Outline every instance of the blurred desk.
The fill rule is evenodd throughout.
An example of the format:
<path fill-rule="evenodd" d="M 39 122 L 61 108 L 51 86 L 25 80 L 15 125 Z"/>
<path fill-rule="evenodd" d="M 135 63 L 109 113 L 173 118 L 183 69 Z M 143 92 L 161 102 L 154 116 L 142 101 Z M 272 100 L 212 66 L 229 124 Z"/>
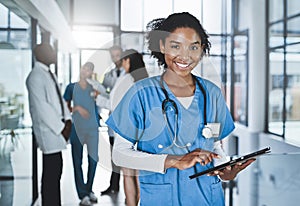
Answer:
<path fill-rule="evenodd" d="M 3 129 L 15 129 L 18 127 L 19 119 L 19 110 L 18 106 L 14 105 L 1 104 L 0 102 L 0 130 Z"/>

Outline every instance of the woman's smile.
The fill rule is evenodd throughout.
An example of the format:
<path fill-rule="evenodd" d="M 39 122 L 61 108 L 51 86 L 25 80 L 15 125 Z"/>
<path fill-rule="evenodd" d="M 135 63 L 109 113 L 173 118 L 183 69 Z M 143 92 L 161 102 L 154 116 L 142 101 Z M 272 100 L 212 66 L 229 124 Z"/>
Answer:
<path fill-rule="evenodd" d="M 183 68 L 184 69 L 191 65 L 191 63 L 183 63 L 175 62 L 175 64 L 179 67 Z"/>

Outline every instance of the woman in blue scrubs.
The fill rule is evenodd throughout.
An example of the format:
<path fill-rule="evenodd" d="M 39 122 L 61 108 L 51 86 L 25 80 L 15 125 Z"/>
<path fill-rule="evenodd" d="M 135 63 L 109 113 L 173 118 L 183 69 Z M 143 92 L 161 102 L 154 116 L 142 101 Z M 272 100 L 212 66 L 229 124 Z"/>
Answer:
<path fill-rule="evenodd" d="M 147 25 L 151 30 L 148 35 L 148 43 L 151 53 L 165 69 L 162 75 L 144 79 L 134 84 L 125 95 L 106 123 L 116 132 L 116 138 L 113 153 L 113 159 L 116 164 L 125 167 L 139 170 L 140 192 L 140 205 L 169 205 L 174 206 L 178 205 L 225 206 L 224 197 L 220 179 L 227 180 L 234 179 L 238 173 L 254 161 L 250 160 L 242 165 L 236 165 L 206 176 L 201 176 L 194 179 L 189 179 L 190 175 L 213 167 L 216 161 L 225 157 L 219 142 L 234 130 L 234 123 L 225 102 L 220 89 L 210 81 L 194 76 L 191 72 L 201 60 L 204 55 L 209 53 L 210 45 L 208 37 L 198 19 L 187 12 L 173 14 L 164 19 L 155 19 Z"/>

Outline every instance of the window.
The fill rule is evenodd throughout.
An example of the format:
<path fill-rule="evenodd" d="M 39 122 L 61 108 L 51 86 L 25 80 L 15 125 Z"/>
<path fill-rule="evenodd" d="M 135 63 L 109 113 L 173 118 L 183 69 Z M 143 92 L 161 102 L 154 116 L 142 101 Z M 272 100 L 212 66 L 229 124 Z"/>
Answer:
<path fill-rule="evenodd" d="M 0 185 L 7 185 L 0 192 L 0 198 L 5 205 L 22 205 L 31 202 L 33 185 L 32 182 L 32 141 L 31 122 L 29 112 L 27 90 L 25 86 L 25 80 L 32 67 L 32 61 L 31 47 L 30 24 L 24 21 L 4 5 L 0 4 L 0 60 L 1 63 L 0 70 L 0 145 L 7 141 L 17 141 L 12 138 L 18 138 L 21 147 L 15 151 L 5 154 L 1 153 L 0 163 L 1 167 L 0 172 Z"/>
<path fill-rule="evenodd" d="M 173 5 L 172 0 L 143 0 L 144 2 L 144 18 L 143 16 L 144 22 L 143 26 L 144 26 L 143 30 L 147 29 L 146 28 L 147 23 L 156 18 L 163 18 L 172 13 L 172 7 Z"/>
<path fill-rule="evenodd" d="M 234 90 L 234 99 L 233 97 L 234 105 L 234 119 L 238 122 L 245 125 L 248 125 L 248 69 L 248 37 L 247 33 L 244 35 L 235 35 L 234 38 L 234 73 L 233 77 L 234 87 L 233 92 Z"/>
<path fill-rule="evenodd" d="M 111 66 L 111 62 L 108 50 L 107 49 L 111 47 L 115 42 L 115 41 L 119 41 L 119 37 L 114 37 L 113 27 L 109 26 L 82 26 L 74 25 L 73 28 L 73 36 L 77 45 L 80 50 L 80 54 L 73 54 L 72 59 L 72 67 L 73 69 L 70 75 L 72 81 L 78 81 L 79 73 L 81 65 L 88 61 L 92 61 L 95 65 L 95 72 L 100 80 L 107 67 Z"/>
<path fill-rule="evenodd" d="M 121 30 L 128 31 L 142 31 L 144 27 L 143 22 L 143 2 L 142 0 L 138 1 L 134 0 L 122 0 L 121 3 Z M 133 4 L 134 6 L 134 7 L 132 6 Z"/>
<path fill-rule="evenodd" d="M 174 12 L 183 12 L 187 11 L 199 19 L 201 19 L 201 15 L 202 7 L 201 1 L 189 0 L 183 0 L 185 1 L 179 0 L 174 0 Z M 194 6 L 191 6 L 192 5 Z"/>
<path fill-rule="evenodd" d="M 8 10 L 4 5 L 0 4 L 0 28 L 4 28 L 8 27 L 8 12 L 9 12 Z"/>
<path fill-rule="evenodd" d="M 74 26 L 73 32 L 73 36 L 77 45 L 78 48 L 92 49 L 101 48 L 108 48 L 113 45 L 113 41 L 112 41 L 114 38 L 112 30 L 110 27 L 90 27 Z"/>
<path fill-rule="evenodd" d="M 187 11 L 197 17 L 203 24 L 206 29 L 212 33 L 221 33 L 221 23 L 222 19 L 221 17 L 222 1 L 218 0 L 184 0 L 186 1 L 178 0 L 143 0 L 139 1 L 131 0 L 121 0 L 121 31 L 134 31 L 138 32 L 145 31 L 147 23 L 153 19 L 158 18 L 163 18 L 167 17 L 171 13 L 183 12 L 187 12 Z M 220 14 L 220 18 L 216 18 L 216 14 Z M 227 4 L 230 1 L 226 0 Z M 212 7 L 215 12 L 212 12 Z"/>
<path fill-rule="evenodd" d="M 28 28 L 29 25 L 22 19 L 20 17 L 13 13 L 10 13 L 11 23 L 10 21 L 11 27 L 18 28 L 26 28 L 24 29 Z"/>
<path fill-rule="evenodd" d="M 292 0 L 268 0 L 269 10 L 267 32 L 269 36 L 268 49 L 268 67 L 269 71 L 268 88 L 269 93 L 268 110 L 268 120 L 267 131 L 282 137 L 287 140 L 300 144 L 300 140 L 298 136 L 300 125 L 300 82 L 299 78 L 300 74 L 300 31 L 299 27 L 300 19 L 300 5 L 298 1 Z"/>

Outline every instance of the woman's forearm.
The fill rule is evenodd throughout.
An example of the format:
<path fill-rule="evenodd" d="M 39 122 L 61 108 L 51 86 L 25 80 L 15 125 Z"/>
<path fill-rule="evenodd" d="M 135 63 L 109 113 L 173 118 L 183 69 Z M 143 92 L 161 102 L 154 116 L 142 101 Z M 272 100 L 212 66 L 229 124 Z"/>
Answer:
<path fill-rule="evenodd" d="M 144 152 L 135 150 L 133 147 L 132 143 L 117 134 L 115 136 L 115 142 L 114 142 L 112 158 L 115 164 L 121 166 L 121 167 L 125 167 L 133 169 L 150 171 L 154 172 L 163 173 L 165 172 L 165 161 L 168 155 L 164 154 L 151 154 Z"/>

